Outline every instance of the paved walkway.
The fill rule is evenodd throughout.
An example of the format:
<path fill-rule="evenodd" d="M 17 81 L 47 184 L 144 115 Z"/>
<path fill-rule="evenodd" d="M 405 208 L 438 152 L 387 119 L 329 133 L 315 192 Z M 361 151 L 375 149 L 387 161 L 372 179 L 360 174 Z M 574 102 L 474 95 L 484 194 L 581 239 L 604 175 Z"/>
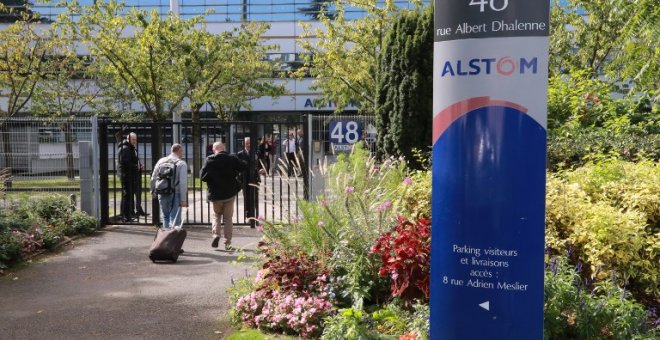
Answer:
<path fill-rule="evenodd" d="M 247 272 L 253 273 L 254 269 L 245 264 L 229 263 L 237 259 L 239 253 L 230 253 L 210 248 L 210 228 L 191 228 L 184 246 L 185 252 L 176 264 L 153 264 L 146 256 L 155 231 L 154 227 L 125 226 L 107 228 L 93 236 L 74 241 L 57 254 L 48 256 L 25 268 L 0 277 L 0 339 L 222 339 L 230 327 L 227 316 L 228 304 L 225 290 L 231 283 L 231 277 L 242 277 Z M 256 244 L 260 239 L 260 234 L 253 229 L 239 227 L 234 230 L 234 245 L 245 250 L 245 255 L 255 255 Z"/>

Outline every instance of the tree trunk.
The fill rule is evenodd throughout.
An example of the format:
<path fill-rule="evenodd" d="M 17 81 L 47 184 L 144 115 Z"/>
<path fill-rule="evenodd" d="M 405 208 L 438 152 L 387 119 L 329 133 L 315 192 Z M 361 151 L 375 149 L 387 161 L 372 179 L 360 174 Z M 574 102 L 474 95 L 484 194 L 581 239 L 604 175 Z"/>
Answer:
<path fill-rule="evenodd" d="M 193 156 L 193 177 L 200 175 L 201 159 L 206 156 L 201 153 L 207 151 L 205 147 L 201 151 L 201 144 L 202 146 L 201 137 L 200 114 L 201 104 L 197 104 L 192 107 L 192 140 L 193 146 L 192 150 Z"/>
<path fill-rule="evenodd" d="M 66 175 L 68 180 L 72 180 L 75 178 L 74 169 L 73 145 L 73 136 L 72 134 L 71 123 L 64 123 L 64 131 L 66 154 Z"/>

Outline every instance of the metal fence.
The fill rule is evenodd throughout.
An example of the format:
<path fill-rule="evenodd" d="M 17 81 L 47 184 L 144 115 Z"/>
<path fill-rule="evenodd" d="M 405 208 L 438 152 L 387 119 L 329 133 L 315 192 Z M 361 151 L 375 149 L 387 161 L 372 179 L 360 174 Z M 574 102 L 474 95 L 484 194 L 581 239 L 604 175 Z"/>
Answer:
<path fill-rule="evenodd" d="M 233 223 L 254 225 L 254 219 L 260 216 L 272 221 L 289 221 L 298 215 L 298 201 L 306 196 L 307 171 L 298 169 L 294 176 L 289 176 L 285 153 L 280 145 L 289 131 L 296 135 L 304 129 L 303 117 L 299 117 L 297 122 L 226 122 L 210 121 L 194 124 L 190 122 L 170 123 L 141 123 L 121 124 L 104 121 L 99 122 L 101 213 L 102 223 L 141 224 L 158 224 L 160 219 L 157 201 L 153 199 L 149 189 L 149 184 L 153 167 L 160 157 L 168 155 L 173 142 L 178 141 L 183 147 L 183 160 L 188 164 L 188 200 L 189 207 L 185 212 L 184 220 L 189 224 L 211 224 L 212 208 L 207 200 L 206 184 L 199 180 L 199 171 L 202 160 L 210 154 L 210 146 L 217 141 L 226 143 L 230 153 L 235 153 L 243 149 L 244 139 L 249 136 L 252 142 L 251 157 L 255 160 L 258 149 L 259 140 L 265 136 L 271 138 L 275 148 L 274 154 L 269 158 L 269 162 L 275 165 L 270 167 L 268 173 L 259 177 L 259 181 L 249 188 L 251 192 L 242 191 L 236 198 Z M 132 221 L 122 221 L 122 200 L 121 181 L 116 175 L 116 162 L 119 143 L 132 132 L 138 136 L 137 154 L 145 170 L 139 173 L 140 178 L 134 210 L 138 211 L 138 206 L 149 215 L 139 217 Z"/>
<path fill-rule="evenodd" d="M 78 141 L 92 141 L 92 126 L 90 118 L 70 119 L 42 119 L 12 118 L 0 123 L 0 168 L 8 170 L 10 176 L 1 184 L 7 193 L 43 191 L 48 192 L 74 192 L 79 191 L 79 156 Z"/>
<path fill-rule="evenodd" d="M 6 175 L 0 183 L 0 207 L 7 207 L 17 203 L 22 197 L 55 193 L 70 196 L 75 196 L 76 205 L 80 208 L 81 181 L 80 176 L 80 157 L 79 142 L 92 142 L 94 132 L 90 118 L 66 119 L 51 118 L 47 119 L 21 118 L 11 118 L 0 122 L 0 168 Z"/>

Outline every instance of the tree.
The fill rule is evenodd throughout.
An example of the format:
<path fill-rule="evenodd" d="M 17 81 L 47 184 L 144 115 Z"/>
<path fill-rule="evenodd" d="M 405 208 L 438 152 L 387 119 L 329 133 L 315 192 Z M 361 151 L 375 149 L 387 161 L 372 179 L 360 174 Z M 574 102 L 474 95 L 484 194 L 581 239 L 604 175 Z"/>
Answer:
<path fill-rule="evenodd" d="M 312 0 L 309 6 L 299 8 L 299 11 L 308 16 L 313 20 L 320 20 L 324 16 L 333 21 L 337 16 L 336 11 L 328 9 L 332 4 L 332 0 Z"/>
<path fill-rule="evenodd" d="M 179 40 L 184 40 L 195 30 L 194 26 L 201 21 L 201 17 L 196 17 L 186 20 L 170 15 L 162 19 L 156 10 L 149 12 L 133 9 L 128 10 L 121 4 L 112 0 L 107 2 L 97 2 L 93 5 L 80 7 L 75 3 L 68 4 L 68 12 L 60 16 L 58 20 L 69 27 L 76 37 L 89 48 L 98 76 L 106 81 L 106 85 L 119 91 L 126 88 L 141 105 L 147 118 L 154 122 L 164 122 L 175 112 L 179 110 L 188 93 L 184 80 L 184 61 L 187 56 L 180 48 Z M 155 161 L 161 157 L 162 132 L 159 124 L 152 136 L 153 144 L 152 154 Z M 78 20 L 73 22 L 72 18 L 77 16 Z"/>
<path fill-rule="evenodd" d="M 194 122 L 199 123 L 199 111 L 205 103 L 214 103 L 216 108 L 225 105 L 227 101 L 242 104 L 253 96 L 260 96 L 266 93 L 282 93 L 283 89 L 269 85 L 269 81 L 263 80 L 266 74 L 270 75 L 271 65 L 264 61 L 266 49 L 273 47 L 261 43 L 261 36 L 267 28 L 265 24 L 248 23 L 237 29 L 217 35 L 206 32 L 202 15 L 185 20 L 172 15 L 162 18 L 156 11 L 148 12 L 133 9 L 129 10 L 115 1 L 104 2 L 97 2 L 94 6 L 80 7 L 75 4 L 69 5 L 69 14 L 60 17 L 90 49 L 98 75 L 120 95 L 126 89 L 142 104 L 146 117 L 155 122 L 164 122 L 174 113 L 186 108 L 184 99 L 188 99 Z M 196 123 L 193 133 L 194 174 L 198 172 L 201 152 L 198 143 L 201 133 Z M 153 134 L 154 146 L 152 151 L 154 159 L 160 158 L 161 132 L 157 129 Z M 75 22 L 69 19 L 73 13 L 81 18 Z"/>
<path fill-rule="evenodd" d="M 22 19 L 11 24 L 0 32 L 0 97 L 7 97 L 0 102 L 0 134 L 2 134 L 3 148 L 5 155 L 4 166 L 8 168 L 12 167 L 10 135 L 7 129 L 7 120 L 26 108 L 34 94 L 38 82 L 43 78 L 45 73 L 49 68 L 51 44 L 57 39 L 53 36 L 48 37 L 38 31 L 37 24 L 25 12 Z"/>
<path fill-rule="evenodd" d="M 186 87 L 188 88 L 193 126 L 193 173 L 198 174 L 201 164 L 201 152 L 198 140 L 202 137 L 199 124 L 200 118 L 200 111 L 205 103 L 210 103 L 215 110 L 219 118 L 226 120 L 233 120 L 233 113 L 237 112 L 250 99 L 266 95 L 277 96 L 284 93 L 284 87 L 273 85 L 269 79 L 272 75 L 273 68 L 271 63 L 266 60 L 265 55 L 267 51 L 276 47 L 264 44 L 261 37 L 269 27 L 263 23 L 250 22 L 244 24 L 239 28 L 216 35 L 207 32 L 203 28 L 191 33 L 189 39 L 181 40 L 181 49 L 185 51 L 183 60 Z"/>
<path fill-rule="evenodd" d="M 12 23 L 18 21 L 25 21 L 26 17 L 30 21 L 40 21 L 41 19 L 38 15 L 31 10 L 29 1 L 24 0 L 0 0 L 0 23 Z"/>
<path fill-rule="evenodd" d="M 655 0 L 569 0 L 560 2 L 555 1 L 552 11 L 552 21 L 550 67 L 551 74 L 563 74 L 572 71 L 585 70 L 590 77 L 595 78 L 604 76 L 613 84 L 631 82 L 630 93 L 650 90 L 657 91 L 660 77 L 660 33 L 658 24 L 660 20 L 660 7 Z"/>
<path fill-rule="evenodd" d="M 335 20 L 322 16 L 320 21 L 324 28 L 312 29 L 310 24 L 302 24 L 304 32 L 300 44 L 309 54 L 305 62 L 305 66 L 298 71 L 296 75 L 310 74 L 315 80 L 313 89 L 321 91 L 321 98 L 318 104 L 334 103 L 338 111 L 342 111 L 344 107 L 352 103 L 359 104 L 360 112 L 366 114 L 374 114 L 376 103 L 377 75 L 379 54 L 382 47 L 384 34 L 388 31 L 392 24 L 391 15 L 399 10 L 391 0 L 385 2 L 374 0 L 361 1 L 351 0 L 341 0 L 336 2 L 337 15 Z M 346 18 L 346 10 L 348 6 L 355 7 L 364 11 L 365 15 L 359 19 L 351 20 Z"/>
<path fill-rule="evenodd" d="M 62 27 L 55 23 L 50 26 L 51 36 L 57 37 L 57 41 L 52 41 L 52 56 L 47 70 L 35 90 L 37 94 L 32 100 L 31 109 L 33 115 L 54 118 L 64 132 L 66 153 L 66 175 L 69 180 L 74 179 L 73 137 L 72 124 L 74 118 L 89 114 L 91 109 L 95 108 L 102 89 L 88 76 L 88 67 L 91 59 L 87 56 L 77 56 L 75 42 L 71 39 L 73 35 L 66 31 L 66 26 Z"/>
<path fill-rule="evenodd" d="M 429 6 L 425 9 L 418 9 L 402 12 L 397 16 L 391 29 L 386 35 L 384 47 L 380 54 L 377 89 L 376 120 L 378 131 L 378 149 L 388 155 L 404 155 L 412 167 L 420 167 L 413 156 L 413 148 L 424 149 L 432 143 L 433 55 L 433 6 Z"/>

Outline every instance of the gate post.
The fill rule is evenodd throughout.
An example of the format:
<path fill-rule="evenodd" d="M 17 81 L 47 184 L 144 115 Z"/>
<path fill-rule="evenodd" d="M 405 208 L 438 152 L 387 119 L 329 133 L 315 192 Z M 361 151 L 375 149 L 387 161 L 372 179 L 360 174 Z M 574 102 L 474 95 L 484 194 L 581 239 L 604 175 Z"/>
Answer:
<path fill-rule="evenodd" d="M 250 198 L 248 201 L 251 201 L 249 204 L 252 207 L 248 207 L 253 213 L 254 216 L 248 216 L 248 218 L 252 217 L 249 221 L 250 228 L 256 228 L 256 217 L 259 216 L 259 211 L 258 196 L 259 198 L 258 188 L 251 187 L 248 184 L 248 194 Z M 251 147 L 249 153 L 250 158 L 253 162 L 255 168 L 259 167 L 258 161 L 255 161 L 256 157 L 256 151 L 259 146 L 258 134 L 257 129 L 257 124 L 253 121 L 249 122 L 250 131 Z M 248 179 L 252 176 L 262 176 L 254 169 L 250 168 L 248 171 Z M 255 178 L 254 180 L 255 184 L 259 178 Z M 244 202 L 245 205 L 249 202 Z M 249 182 L 253 182 L 250 179 Z"/>
<path fill-rule="evenodd" d="M 155 169 L 156 164 L 162 156 L 161 152 L 162 144 L 162 136 L 161 129 L 162 125 L 157 122 L 153 122 L 151 130 L 151 145 L 152 165 L 151 170 Z M 153 225 L 158 226 L 160 225 L 160 209 L 158 200 L 156 195 L 152 195 L 152 221 Z M 172 143 L 176 143 L 173 139 Z"/>
<path fill-rule="evenodd" d="M 305 200 L 309 200 L 310 194 L 310 173 L 309 169 L 311 168 L 313 159 L 311 155 L 312 145 L 312 121 L 313 117 L 310 113 L 303 116 L 303 136 L 304 136 L 302 148 L 303 153 L 304 157 L 302 164 L 304 164 L 301 170 L 303 175 L 303 194 Z"/>
<path fill-rule="evenodd" d="M 79 161 L 80 183 L 80 194 L 81 210 L 89 215 L 93 216 L 93 193 L 93 177 L 92 164 L 93 160 L 91 143 L 87 141 L 79 141 Z"/>
<path fill-rule="evenodd" d="M 100 185 L 99 189 L 100 201 L 100 220 L 101 226 L 107 225 L 109 220 L 109 199 L 108 176 L 108 129 L 108 120 L 104 116 L 98 124 L 99 142 L 99 179 Z"/>

